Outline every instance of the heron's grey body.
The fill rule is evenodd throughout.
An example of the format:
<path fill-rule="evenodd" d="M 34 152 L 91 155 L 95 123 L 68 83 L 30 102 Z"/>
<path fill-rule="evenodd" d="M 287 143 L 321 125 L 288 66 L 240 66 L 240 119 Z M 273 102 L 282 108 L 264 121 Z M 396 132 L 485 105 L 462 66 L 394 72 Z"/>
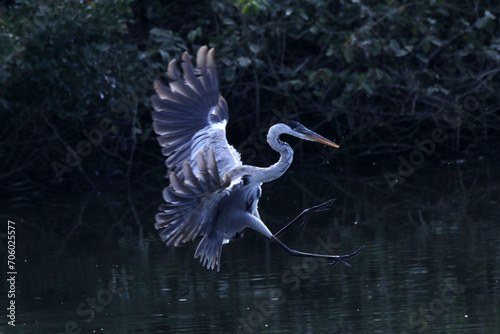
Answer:
<path fill-rule="evenodd" d="M 171 61 L 168 67 L 168 75 L 172 80 L 167 86 L 158 81 L 154 83 L 157 95 L 152 95 L 153 113 L 153 126 L 166 159 L 167 172 L 171 184 L 163 190 L 163 196 L 166 203 L 160 206 L 161 213 L 157 214 L 155 227 L 160 230 L 160 235 L 167 245 L 177 246 L 203 235 L 195 254 L 209 268 L 219 270 L 222 246 L 241 233 L 245 228 L 249 227 L 278 242 L 294 255 L 315 256 L 331 258 L 336 256 L 318 255 L 298 252 L 290 249 L 277 240 L 262 221 L 258 212 L 258 201 L 261 195 L 261 184 L 278 178 L 287 170 L 293 160 L 293 150 L 289 145 L 278 138 L 282 134 L 289 134 L 303 139 L 317 141 L 336 147 L 334 143 L 308 130 L 299 124 L 294 122 L 276 124 L 268 131 L 268 141 L 272 148 L 280 153 L 280 160 L 266 169 L 242 164 L 239 153 L 227 142 L 225 128 L 228 121 L 228 111 L 226 101 L 220 96 L 213 51 L 201 46 L 197 54 L 197 66 L 195 72 L 189 54 L 184 53 L 182 67 L 184 73 L 183 78 L 179 74 L 175 60 Z"/>

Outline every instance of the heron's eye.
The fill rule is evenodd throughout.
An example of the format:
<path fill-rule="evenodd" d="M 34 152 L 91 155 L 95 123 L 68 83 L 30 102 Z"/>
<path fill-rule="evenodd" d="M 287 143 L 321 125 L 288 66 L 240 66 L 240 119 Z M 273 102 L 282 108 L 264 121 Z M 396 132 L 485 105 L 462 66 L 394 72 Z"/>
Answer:
<path fill-rule="evenodd" d="M 291 129 L 295 131 L 300 130 L 301 127 L 300 124 L 294 121 L 292 121 L 288 120 L 285 124 L 287 124 Z"/>

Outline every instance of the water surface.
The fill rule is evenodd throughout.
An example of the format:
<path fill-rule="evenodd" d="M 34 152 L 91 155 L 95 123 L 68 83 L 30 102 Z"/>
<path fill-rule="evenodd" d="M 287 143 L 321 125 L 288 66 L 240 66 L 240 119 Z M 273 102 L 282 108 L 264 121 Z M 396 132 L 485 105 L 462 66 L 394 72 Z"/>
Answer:
<path fill-rule="evenodd" d="M 13 206 L 11 217 L 1 216 L 18 222 L 17 327 L 13 328 L 2 325 L 6 333 L 92 333 L 455 333 L 492 333 L 500 331 L 500 230 L 498 204 L 499 183 L 470 171 L 463 176 L 449 170 L 438 177 L 433 173 L 416 173 L 414 179 L 392 193 L 381 179 L 340 178 L 312 175 L 310 179 L 293 173 L 287 178 L 265 188 L 260 209 L 263 218 L 275 232 L 305 207 L 336 197 L 338 201 L 330 212 L 313 217 L 306 226 L 290 230 L 282 238 L 287 244 L 299 250 L 341 254 L 350 252 L 364 244 L 365 250 L 350 261 L 352 268 L 339 265 L 329 267 L 326 261 L 291 257 L 277 245 L 269 242 L 253 231 L 247 231 L 243 238 L 224 246 L 220 272 L 204 269 L 194 257 L 197 241 L 178 248 L 167 248 L 158 239 L 151 226 L 158 202 L 149 198 L 141 199 L 135 214 L 143 225 L 143 241 L 139 240 L 137 227 L 127 222 L 135 221 L 129 200 L 105 193 L 72 197 L 56 196 L 43 203 L 38 214 L 23 205 Z M 42 229 L 36 225 L 45 219 L 53 220 Z M 452 181 L 462 176 L 462 184 Z"/>

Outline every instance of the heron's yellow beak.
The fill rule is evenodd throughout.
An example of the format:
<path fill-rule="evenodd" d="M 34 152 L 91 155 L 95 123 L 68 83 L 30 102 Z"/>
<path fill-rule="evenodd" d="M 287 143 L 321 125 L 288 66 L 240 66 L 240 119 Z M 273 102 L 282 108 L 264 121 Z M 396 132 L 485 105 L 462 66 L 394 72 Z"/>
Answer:
<path fill-rule="evenodd" d="M 317 142 L 330 146 L 330 147 L 339 148 L 339 145 L 328 139 L 308 129 L 299 123 L 292 121 L 287 121 L 283 123 L 290 128 L 291 132 L 286 132 L 289 134 L 305 140 Z"/>
<path fill-rule="evenodd" d="M 308 140 L 313 141 L 333 147 L 337 148 L 341 147 L 330 140 L 322 136 L 317 134 L 317 133 L 310 130 L 308 131 L 310 132 L 305 135 L 306 136 Z"/>
<path fill-rule="evenodd" d="M 335 148 L 339 148 L 339 145 L 338 145 L 332 141 L 329 140 L 317 134 L 313 134 L 315 135 L 310 135 L 310 138 L 314 141 L 330 146 Z"/>

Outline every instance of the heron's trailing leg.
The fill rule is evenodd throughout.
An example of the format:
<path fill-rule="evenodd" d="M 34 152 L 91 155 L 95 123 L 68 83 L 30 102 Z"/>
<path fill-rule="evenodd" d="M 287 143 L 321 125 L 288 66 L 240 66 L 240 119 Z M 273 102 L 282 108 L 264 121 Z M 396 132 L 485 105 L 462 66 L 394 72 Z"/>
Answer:
<path fill-rule="evenodd" d="M 318 258 L 322 258 L 334 260 L 328 265 L 332 266 L 339 262 L 349 267 L 352 265 L 344 261 L 353 257 L 365 248 L 364 246 L 361 247 L 354 252 L 349 254 L 343 255 L 336 255 L 318 254 L 303 252 L 298 251 L 290 248 L 274 236 L 272 236 L 272 240 L 276 242 L 286 249 L 290 254 L 294 256 L 298 256 Z"/>
<path fill-rule="evenodd" d="M 278 237 L 281 234 L 291 226 L 296 223 L 302 219 L 301 225 L 302 225 L 306 224 L 312 214 L 320 213 L 321 212 L 328 211 L 335 200 L 336 199 L 332 199 L 328 201 L 318 205 L 306 209 L 275 234 L 274 233 L 274 237 Z"/>

